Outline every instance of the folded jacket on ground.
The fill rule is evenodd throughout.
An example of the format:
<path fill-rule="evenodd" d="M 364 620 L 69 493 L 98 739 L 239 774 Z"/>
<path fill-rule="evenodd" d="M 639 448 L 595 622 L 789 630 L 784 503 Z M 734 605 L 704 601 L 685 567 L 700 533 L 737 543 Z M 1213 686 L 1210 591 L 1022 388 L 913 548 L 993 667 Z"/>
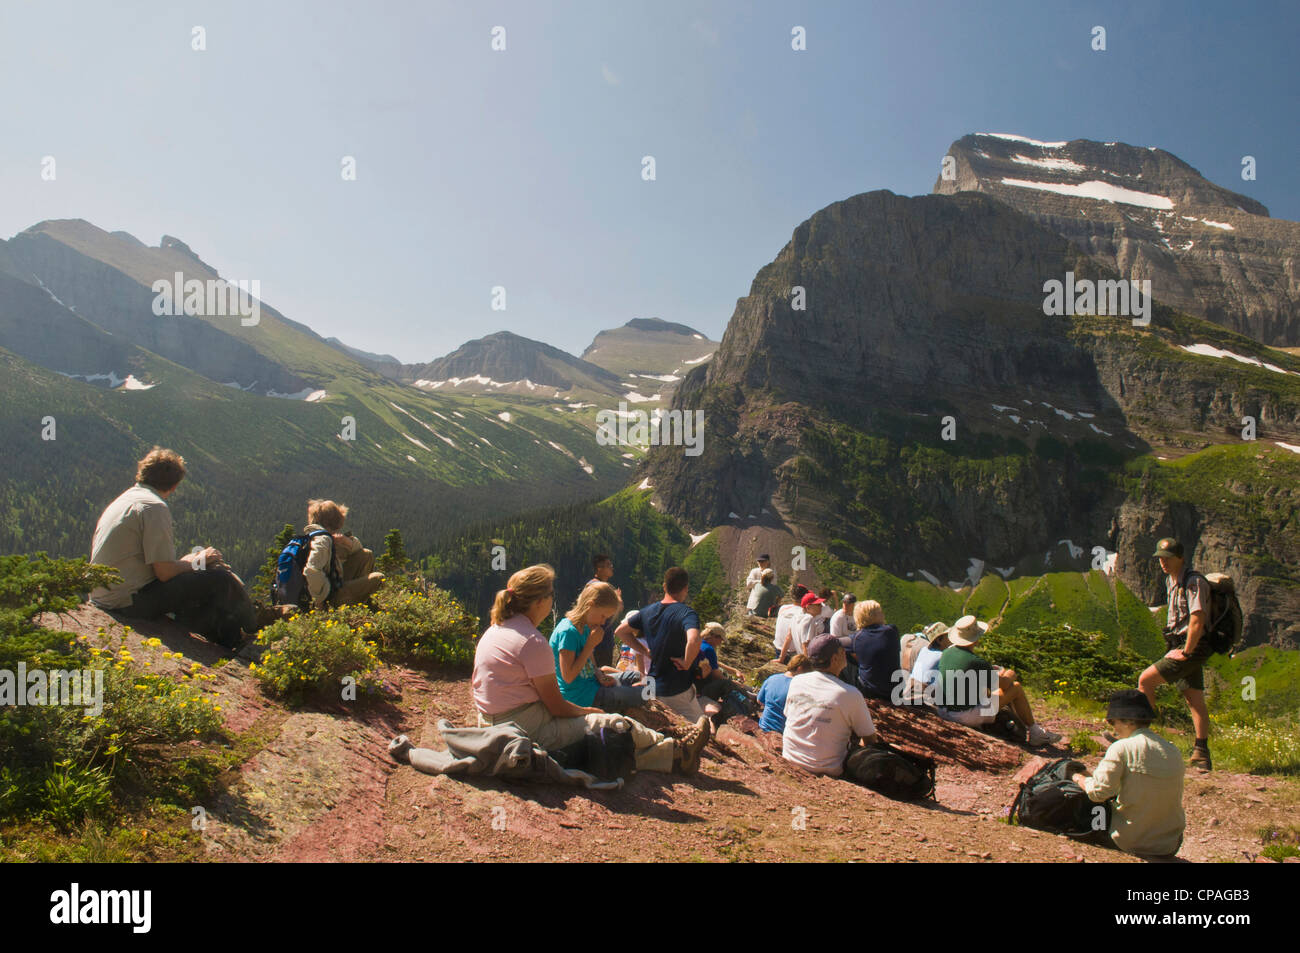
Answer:
<path fill-rule="evenodd" d="M 513 779 L 524 779 L 577 786 L 598 790 L 622 789 L 622 778 L 604 783 L 585 771 L 564 768 L 543 749 L 535 745 L 519 726 L 512 722 L 480 727 L 457 727 L 442 718 L 437 726 L 446 746 L 446 750 L 412 747 L 404 734 L 390 742 L 389 750 L 397 760 L 406 762 L 423 773 L 436 775 L 443 774 L 484 775 Z"/>

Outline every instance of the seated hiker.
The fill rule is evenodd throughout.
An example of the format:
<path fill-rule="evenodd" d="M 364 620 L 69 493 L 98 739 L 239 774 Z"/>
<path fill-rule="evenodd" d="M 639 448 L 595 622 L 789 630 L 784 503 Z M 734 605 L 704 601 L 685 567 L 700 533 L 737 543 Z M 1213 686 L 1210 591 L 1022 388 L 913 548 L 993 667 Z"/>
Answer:
<path fill-rule="evenodd" d="M 333 607 L 362 603 L 379 589 L 384 579 L 384 574 L 374 571 L 375 555 L 350 534 L 343 534 L 343 526 L 349 511 L 347 507 L 330 500 L 308 500 L 307 521 L 302 534 L 311 536 L 310 551 L 303 569 L 303 576 L 312 606 L 316 608 Z"/>
<path fill-rule="evenodd" d="M 843 682 L 838 676 L 846 661 L 846 653 L 836 638 L 826 634 L 813 638 L 808 654 L 813 671 L 793 676 L 787 689 L 782 754 L 785 759 L 815 774 L 840 776 L 856 739 L 863 744 L 877 740 L 874 726 L 866 701 L 860 692 Z"/>
<path fill-rule="evenodd" d="M 842 597 L 841 607 L 831 616 L 829 633 L 834 635 L 847 650 L 852 650 L 852 637 L 857 631 L 858 626 L 854 618 L 856 603 L 856 596 L 846 591 Z"/>
<path fill-rule="evenodd" d="M 858 664 L 857 686 L 866 697 L 886 702 L 891 701 L 896 672 L 900 669 L 900 635 L 896 627 L 886 623 L 883 607 L 876 600 L 865 600 L 858 603 L 854 611 L 858 630 L 852 638 L 852 650 Z"/>
<path fill-rule="evenodd" d="M 577 706 L 563 698 L 557 682 L 554 653 L 536 626 L 552 612 L 555 572 L 547 565 L 533 565 L 511 575 L 507 588 L 497 592 L 491 611 L 491 624 L 478 640 L 472 675 L 472 696 L 482 724 L 516 723 L 538 746 L 548 750 L 561 750 L 582 740 L 589 729 L 598 731 L 602 726 L 628 725 L 636 747 L 636 765 L 639 770 L 695 772 L 700 753 L 710 737 L 711 723 L 702 716 L 679 742 L 650 730 L 624 715 L 607 714 L 594 706 Z"/>
<path fill-rule="evenodd" d="M 663 585 L 664 596 L 662 600 L 642 608 L 615 632 L 619 638 L 640 637 L 649 650 L 650 660 L 647 678 L 654 696 L 677 714 L 689 721 L 696 721 L 705 715 L 694 683 L 702 637 L 698 615 L 687 603 L 689 595 L 689 575 L 685 569 L 673 566 L 665 573 Z M 710 704 L 715 712 L 718 706 Z"/>
<path fill-rule="evenodd" d="M 836 597 L 833 588 L 824 588 L 818 591 L 818 596 L 822 601 L 820 608 L 820 627 L 817 634 L 824 634 L 830 632 L 830 624 L 835 612 Z"/>
<path fill-rule="evenodd" d="M 639 685 L 641 678 L 639 671 L 619 672 L 614 668 L 596 667 L 594 653 L 604 636 L 608 622 L 621 609 L 621 600 L 616 590 L 605 582 L 597 582 L 584 588 L 572 608 L 554 628 L 549 641 L 554 656 L 558 684 L 562 697 L 580 707 L 593 706 L 607 712 L 620 713 L 646 703 Z"/>
<path fill-rule="evenodd" d="M 1149 700 L 1139 689 L 1117 691 L 1109 700 L 1107 719 L 1116 738 L 1092 774 L 1077 773 L 1072 777 L 1095 803 L 1115 798 L 1109 833 L 1115 846 L 1130 853 L 1152 856 L 1170 856 L 1176 854 L 1182 843 L 1186 820 L 1182 804 L 1185 768 L 1179 747 L 1149 730 L 1156 714 Z"/>
<path fill-rule="evenodd" d="M 771 568 L 770 554 L 764 553 L 757 556 L 757 565 L 750 570 L 746 579 L 746 587 L 750 592 L 762 581 L 767 572 L 772 574 L 772 578 L 766 581 L 770 584 L 775 584 L 775 571 Z"/>
<path fill-rule="evenodd" d="M 774 637 L 773 641 L 774 647 L 779 653 L 783 646 L 791 623 L 796 618 L 802 614 L 801 600 L 808 590 L 800 584 L 795 584 L 790 591 L 794 603 L 778 605 L 775 610 Z"/>
<path fill-rule="evenodd" d="M 943 652 L 949 645 L 947 624 L 938 621 L 926 627 L 922 634 L 926 643 L 916 654 L 900 703 L 912 705 L 928 705 L 934 696 L 933 684 L 938 676 L 938 667 Z"/>
<path fill-rule="evenodd" d="M 754 616 L 768 617 L 779 602 L 780 598 L 780 590 L 775 584 L 775 573 L 770 569 L 765 569 L 762 574 L 759 582 L 750 590 L 747 602 L 747 613 Z"/>
<path fill-rule="evenodd" d="M 796 675 L 811 670 L 811 664 L 806 656 L 797 653 L 787 664 L 786 671 L 771 675 L 762 683 L 757 700 L 763 706 L 759 721 L 759 726 L 762 731 L 780 733 L 784 731 L 785 723 L 785 706 L 791 679 Z"/>
<path fill-rule="evenodd" d="M 791 619 L 781 645 L 778 660 L 781 664 L 785 664 L 792 653 L 807 654 L 807 647 L 815 635 L 822 634 L 822 607 L 825 603 L 816 593 L 806 591 L 800 602 L 801 614 Z"/>
<path fill-rule="evenodd" d="M 117 568 L 123 581 L 110 587 L 98 587 L 89 594 L 94 605 L 130 618 L 155 619 L 172 612 L 179 623 L 215 643 L 233 649 L 240 645 L 244 634 L 257 631 L 254 609 L 241 581 L 225 563 L 222 554 L 212 547 L 176 559 L 171 512 L 167 502 L 187 473 L 184 459 L 174 451 L 154 446 L 138 464 L 135 484 L 106 507 L 96 524 L 90 562 Z"/>
<path fill-rule="evenodd" d="M 725 629 L 719 622 L 709 622 L 703 629 L 699 665 L 699 676 L 696 681 L 696 687 L 701 699 L 708 699 L 702 704 L 716 726 L 735 714 L 748 712 L 754 700 L 754 693 L 744 685 L 744 675 L 739 670 L 718 661 L 717 649 L 725 638 Z"/>
<path fill-rule="evenodd" d="M 946 631 L 950 644 L 941 654 L 934 684 L 937 710 L 941 717 L 973 727 L 980 727 L 995 722 L 999 709 L 1010 708 L 1017 719 L 1028 728 L 1028 745 L 1038 747 L 1052 744 L 1061 739 L 1061 734 L 1048 731 L 1036 722 L 1023 688 L 1014 671 L 995 667 L 972 651 L 989 628 L 987 623 L 977 621 L 974 615 L 965 615 Z"/>
<path fill-rule="evenodd" d="M 593 557 L 593 567 L 594 575 L 585 585 L 590 586 L 600 583 L 607 583 L 614 576 L 614 567 L 612 559 L 608 554 L 600 553 Z M 614 641 L 613 627 L 607 627 L 603 640 L 594 653 L 595 664 L 601 667 L 614 666 Z M 622 596 L 620 587 L 614 589 L 621 602 Z"/>

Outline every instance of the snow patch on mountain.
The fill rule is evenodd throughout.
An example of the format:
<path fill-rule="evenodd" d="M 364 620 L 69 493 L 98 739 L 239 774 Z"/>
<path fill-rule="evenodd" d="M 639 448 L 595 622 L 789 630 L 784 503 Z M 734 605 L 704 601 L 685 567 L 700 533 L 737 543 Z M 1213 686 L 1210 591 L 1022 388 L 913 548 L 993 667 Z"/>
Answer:
<path fill-rule="evenodd" d="M 1048 148 L 1053 149 L 1065 146 L 1068 143 L 1064 141 L 1054 142 L 1050 142 L 1040 141 L 1014 134 L 994 133 L 978 133 L 975 135 L 979 136 L 1023 143 L 1043 148 Z"/>
<path fill-rule="evenodd" d="M 1240 355 L 1233 352 L 1206 344 L 1194 344 L 1192 345 L 1179 345 L 1180 348 L 1190 353 L 1205 356 L 1219 358 L 1230 358 L 1239 362 L 1253 365 L 1282 374 L 1295 374 L 1296 372 L 1286 370 L 1276 365 L 1265 362 L 1258 358 Z"/>
<path fill-rule="evenodd" d="M 1012 155 L 1012 161 L 1018 163 L 1053 171 L 1084 172 L 1086 167 L 1065 158 L 1048 157 L 1040 158 L 1032 158 L 1020 154 Z"/>
<path fill-rule="evenodd" d="M 1115 203 L 1158 209 L 1170 209 L 1174 207 L 1174 202 L 1166 197 L 1127 189 L 1097 180 L 1074 184 L 1037 182 L 1021 179 L 1003 178 L 1000 183 L 1016 187 L 1042 190 L 1073 197 L 1088 198 Z"/>

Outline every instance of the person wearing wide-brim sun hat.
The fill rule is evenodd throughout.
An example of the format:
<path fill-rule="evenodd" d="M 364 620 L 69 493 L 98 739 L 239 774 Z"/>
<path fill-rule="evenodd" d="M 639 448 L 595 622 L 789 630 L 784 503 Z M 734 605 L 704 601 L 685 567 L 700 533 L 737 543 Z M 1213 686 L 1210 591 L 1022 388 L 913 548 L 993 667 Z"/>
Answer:
<path fill-rule="evenodd" d="M 1140 855 L 1165 856 L 1176 854 L 1181 845 L 1186 819 L 1182 804 L 1185 771 L 1182 754 L 1178 747 L 1149 729 L 1157 714 L 1144 693 L 1134 688 L 1115 692 L 1109 700 L 1107 719 L 1117 739 L 1109 748 L 1092 774 L 1076 773 L 1073 777 L 1093 802 L 1099 803 L 1116 798 L 1109 831 L 1113 844 L 1122 850 Z"/>
<path fill-rule="evenodd" d="M 989 628 L 988 624 L 977 620 L 974 615 L 966 615 L 956 621 L 946 632 L 950 645 L 941 655 L 937 670 L 938 713 L 944 718 L 974 727 L 992 724 L 1001 708 L 1010 708 L 1017 719 L 1029 728 L 1028 745 L 1038 747 L 1053 744 L 1062 737 L 1059 733 L 1048 731 L 1036 722 L 1023 688 L 1014 671 L 995 667 L 973 651 Z"/>

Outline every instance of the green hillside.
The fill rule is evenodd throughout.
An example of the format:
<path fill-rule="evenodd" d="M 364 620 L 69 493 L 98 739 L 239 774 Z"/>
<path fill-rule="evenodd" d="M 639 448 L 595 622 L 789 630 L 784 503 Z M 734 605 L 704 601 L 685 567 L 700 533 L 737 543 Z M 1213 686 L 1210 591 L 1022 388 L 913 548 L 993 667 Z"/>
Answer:
<path fill-rule="evenodd" d="M 0 526 L 0 552 L 46 551 L 59 556 L 87 555 L 94 524 L 103 507 L 131 483 L 136 460 L 153 444 L 169 445 L 185 456 L 191 473 L 172 501 L 178 545 L 216 544 L 241 574 L 253 573 L 269 540 L 285 522 L 301 524 L 308 497 L 333 496 L 353 506 L 352 529 L 374 547 L 391 526 L 404 526 L 411 552 L 423 555 L 436 533 L 496 514 L 509 514 L 549 504 L 604 497 L 626 483 L 631 466 L 613 448 L 596 445 L 594 419 L 539 400 L 428 395 L 380 378 L 335 377 L 322 382 L 329 396 L 317 402 L 262 397 L 218 384 L 147 352 L 139 352 L 131 372 L 154 386 L 147 390 L 110 390 L 61 376 L 0 350 L 0 439 L 13 451 L 0 482 L 0 505 L 7 516 Z M 56 419 L 56 440 L 41 440 L 43 418 Z M 341 440 L 344 417 L 355 418 L 355 440 Z"/>

